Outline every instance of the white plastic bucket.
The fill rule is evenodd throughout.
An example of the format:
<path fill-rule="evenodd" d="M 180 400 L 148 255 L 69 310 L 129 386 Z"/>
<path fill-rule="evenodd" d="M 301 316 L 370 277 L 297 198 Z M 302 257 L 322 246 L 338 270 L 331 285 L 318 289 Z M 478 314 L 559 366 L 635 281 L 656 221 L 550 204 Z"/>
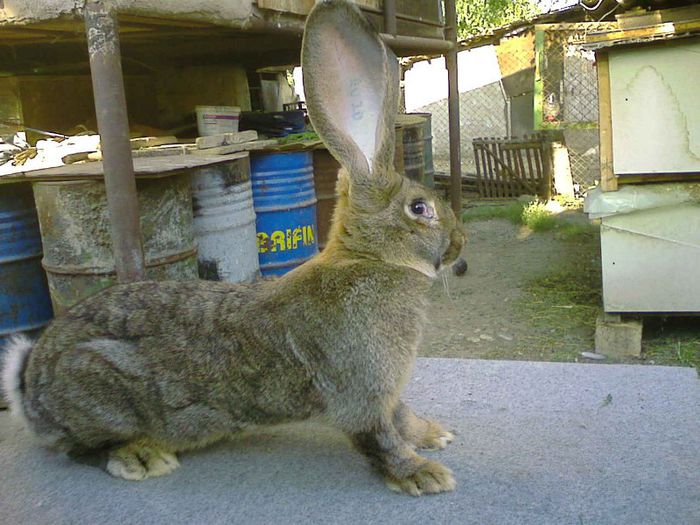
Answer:
<path fill-rule="evenodd" d="M 199 136 L 207 136 L 228 133 L 237 132 L 239 123 L 240 113 L 240 108 L 233 106 L 196 106 L 196 111 L 198 131 Z"/>

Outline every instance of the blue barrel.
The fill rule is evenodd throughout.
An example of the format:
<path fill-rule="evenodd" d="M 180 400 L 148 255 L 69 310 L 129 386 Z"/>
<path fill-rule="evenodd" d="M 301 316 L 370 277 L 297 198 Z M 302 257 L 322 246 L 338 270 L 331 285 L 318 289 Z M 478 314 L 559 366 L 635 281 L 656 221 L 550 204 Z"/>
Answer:
<path fill-rule="evenodd" d="M 313 175 L 313 158 L 311 152 L 285 152 L 283 153 L 260 153 L 251 155 L 250 161 L 254 208 L 255 209 L 258 252 L 261 274 L 265 277 L 280 276 L 300 265 L 318 253 L 316 214 L 316 200 Z"/>
<path fill-rule="evenodd" d="M 42 247 L 39 226 L 31 186 L 27 183 L 3 185 L 0 190 L 0 343 L 11 334 L 17 332 L 30 332 L 38 329 L 47 324 L 53 315 L 45 273 L 41 265 Z"/>

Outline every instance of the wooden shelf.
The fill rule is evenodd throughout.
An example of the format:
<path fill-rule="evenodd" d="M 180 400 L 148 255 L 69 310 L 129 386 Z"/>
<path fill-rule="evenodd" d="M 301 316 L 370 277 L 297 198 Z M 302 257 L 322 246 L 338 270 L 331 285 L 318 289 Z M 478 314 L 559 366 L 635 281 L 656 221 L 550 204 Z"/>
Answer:
<path fill-rule="evenodd" d="M 156 157 L 133 158 L 134 174 L 141 178 L 157 178 L 170 176 L 188 170 L 221 164 L 244 157 L 249 154 L 245 152 L 239 152 L 228 155 L 187 155 Z M 104 175 L 103 162 L 97 161 L 24 172 L 0 177 L 0 184 L 5 183 L 49 181 L 66 181 L 103 179 Z"/>

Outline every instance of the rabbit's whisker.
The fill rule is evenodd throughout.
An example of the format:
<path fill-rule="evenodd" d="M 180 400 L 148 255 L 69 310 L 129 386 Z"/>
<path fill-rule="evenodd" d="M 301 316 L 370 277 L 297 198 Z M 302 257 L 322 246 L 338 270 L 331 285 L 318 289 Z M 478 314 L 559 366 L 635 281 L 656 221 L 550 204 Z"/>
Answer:
<path fill-rule="evenodd" d="M 445 273 L 444 271 L 441 275 L 443 286 L 443 288 L 445 292 L 447 297 L 451 300 L 453 300 L 450 293 L 449 287 L 449 283 L 447 275 L 446 271 Z"/>

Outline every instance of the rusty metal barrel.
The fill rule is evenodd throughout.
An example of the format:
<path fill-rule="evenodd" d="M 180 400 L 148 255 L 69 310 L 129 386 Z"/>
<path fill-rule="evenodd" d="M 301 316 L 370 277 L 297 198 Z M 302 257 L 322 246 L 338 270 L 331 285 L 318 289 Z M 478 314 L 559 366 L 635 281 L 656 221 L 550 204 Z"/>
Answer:
<path fill-rule="evenodd" d="M 337 199 L 336 188 L 338 173 L 341 168 L 340 163 L 325 149 L 316 149 L 313 154 L 313 161 L 314 183 L 316 193 L 317 205 L 316 209 L 317 213 L 318 237 L 319 249 L 323 249 L 328 239 L 331 226 L 333 213 Z"/>
<path fill-rule="evenodd" d="M 85 298 L 116 282 L 105 187 L 103 181 L 82 181 L 38 182 L 33 185 L 44 250 L 43 266 L 46 271 L 54 312 L 58 314 Z M 192 198 L 189 173 L 166 177 L 137 180 L 140 220 L 148 278 L 156 280 L 188 280 L 197 278 L 196 247 L 193 232 Z"/>
<path fill-rule="evenodd" d="M 416 116 L 424 119 L 423 136 L 424 177 L 424 183 L 431 188 L 434 187 L 434 168 L 432 142 L 432 113 L 410 113 L 410 115 Z"/>
<path fill-rule="evenodd" d="M 404 114 L 399 114 L 396 122 L 402 127 L 403 133 L 404 165 L 404 172 L 407 177 L 420 183 L 425 183 L 425 164 L 423 151 L 424 145 L 424 119 L 420 117 Z"/>
<path fill-rule="evenodd" d="M 192 174 L 194 229 L 198 247 L 198 264 L 200 278 L 208 280 L 218 280 L 230 282 L 244 282 L 254 280 L 259 274 L 259 266 L 257 249 L 256 220 L 250 176 L 250 166 L 248 152 L 238 154 L 229 162 L 194 170 Z"/>

